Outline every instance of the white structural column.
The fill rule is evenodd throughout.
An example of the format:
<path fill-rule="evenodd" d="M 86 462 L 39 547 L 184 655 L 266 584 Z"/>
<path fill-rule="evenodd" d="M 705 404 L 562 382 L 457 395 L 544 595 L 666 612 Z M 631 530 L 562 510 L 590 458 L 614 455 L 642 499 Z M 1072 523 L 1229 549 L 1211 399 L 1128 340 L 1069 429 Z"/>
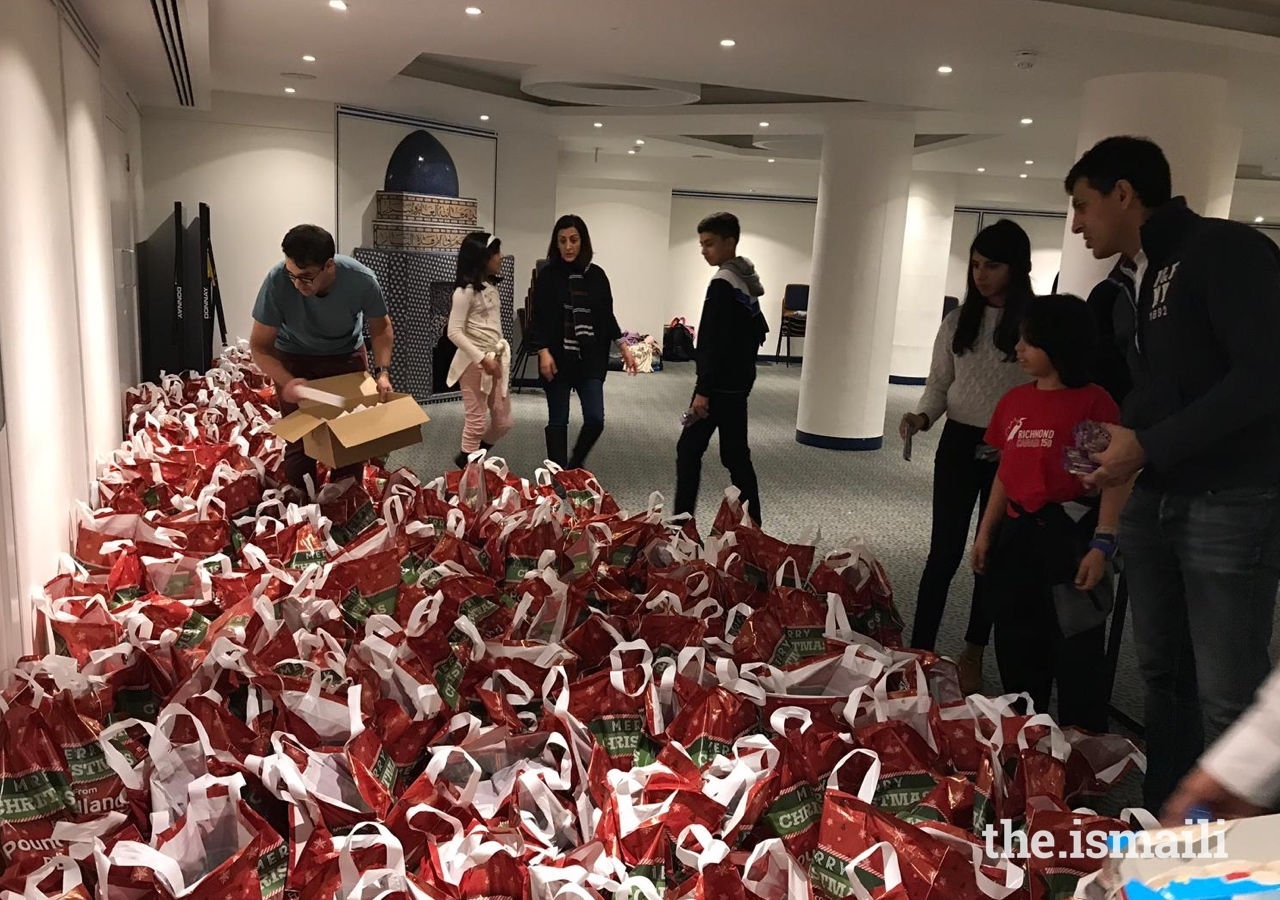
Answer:
<path fill-rule="evenodd" d="M 531 282 L 531 275 L 536 261 L 545 257 L 552 228 L 555 221 L 559 158 L 559 140 L 554 134 L 500 132 L 497 140 L 495 216 L 494 231 L 501 240 L 503 254 L 515 256 L 516 266 L 514 285 L 516 307 L 521 308 Z"/>
<path fill-rule="evenodd" d="M 1231 117 L 1227 83 L 1218 77 L 1181 73 L 1142 73 L 1100 77 L 1086 83 L 1076 158 L 1107 136 L 1126 135 L 1150 138 L 1162 147 L 1171 164 L 1174 194 L 1185 196 L 1192 209 L 1207 215 L 1225 217 L 1229 214 L 1242 133 Z M 1085 296 L 1109 271 L 1115 260 L 1096 261 L 1079 236 L 1071 234 L 1069 219 L 1064 239 L 1059 291 Z"/>
<path fill-rule="evenodd" d="M 875 450 L 883 443 L 884 420 L 910 183 L 914 130 L 910 121 L 842 120 L 829 124 L 824 140 L 816 220 L 809 315 L 797 421 L 797 439 L 801 444 L 839 450 Z"/>
<path fill-rule="evenodd" d="M 929 371 L 934 340 L 941 320 L 947 278 L 957 191 L 955 175 L 942 173 L 914 173 L 909 194 L 890 372 L 890 382 L 904 384 L 922 384 Z"/>

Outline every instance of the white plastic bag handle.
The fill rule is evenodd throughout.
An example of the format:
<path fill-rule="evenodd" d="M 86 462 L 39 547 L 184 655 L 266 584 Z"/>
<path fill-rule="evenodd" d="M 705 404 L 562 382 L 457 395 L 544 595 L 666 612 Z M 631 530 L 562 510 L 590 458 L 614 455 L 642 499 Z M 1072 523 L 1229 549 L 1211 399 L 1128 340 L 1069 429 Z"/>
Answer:
<path fill-rule="evenodd" d="M 642 876 L 630 876 L 621 882 L 613 892 L 613 900 L 632 900 L 638 892 L 644 900 L 662 900 L 662 896 L 651 880 Z"/>
<path fill-rule="evenodd" d="M 730 849 L 726 844 L 714 838 L 705 826 L 696 823 L 685 827 L 680 833 L 676 842 L 676 856 L 688 866 L 700 872 L 707 866 L 719 863 L 728 857 Z M 705 849 L 699 853 L 685 849 L 684 845 L 686 837 L 692 834 Z"/>
<path fill-rule="evenodd" d="M 1049 714 L 1040 714 L 1030 717 L 1019 731 L 1017 737 L 1017 743 L 1020 750 L 1025 750 L 1029 748 L 1029 740 L 1026 732 L 1033 727 L 1040 726 L 1048 727 L 1050 732 L 1050 751 L 1052 756 L 1061 761 L 1066 761 L 1072 750 L 1061 729 Z"/>
<path fill-rule="evenodd" d="M 901 868 L 896 849 L 890 842 L 880 842 L 873 845 L 850 862 L 845 868 L 845 876 L 851 885 L 853 894 L 859 900 L 871 900 L 871 894 L 862 884 L 857 875 L 857 865 L 868 859 L 878 852 L 882 852 L 884 860 L 884 888 L 886 892 L 902 885 Z"/>
<path fill-rule="evenodd" d="M 858 748 L 845 755 L 836 765 L 828 779 L 827 784 L 827 790 L 839 790 L 839 782 L 838 775 L 843 766 L 856 756 L 863 755 L 871 758 L 872 763 L 864 777 L 856 795 L 858 799 L 868 804 L 873 803 L 880 777 L 881 763 L 878 754 L 871 750 L 864 748 Z"/>
<path fill-rule="evenodd" d="M 337 837 L 333 839 L 334 848 L 339 850 L 339 867 L 344 891 L 352 891 L 361 877 L 352 854 L 353 850 L 364 849 L 376 846 L 383 846 L 386 851 L 386 867 L 403 877 L 405 873 L 403 846 L 396 836 L 382 823 L 370 821 L 358 823 L 345 837 Z"/>
<path fill-rule="evenodd" d="M 798 564 L 793 557 L 787 556 L 780 565 L 775 575 L 775 587 L 779 588 L 784 586 L 786 573 L 788 564 L 794 573 L 794 583 L 798 586 L 803 584 Z"/>
<path fill-rule="evenodd" d="M 986 855 L 981 845 L 975 844 L 965 839 L 922 824 L 922 830 L 970 857 L 977 886 L 982 893 L 993 900 L 1003 900 L 1021 889 L 1025 883 L 1026 875 L 1025 870 L 1011 863 L 1010 859 L 1006 857 L 999 860 L 998 867 L 1004 874 L 1004 883 L 999 882 L 986 875 L 982 870 Z"/>
<path fill-rule="evenodd" d="M 853 634 L 853 629 L 842 599 L 839 595 L 833 592 L 828 592 L 826 600 L 827 606 L 827 616 L 825 628 L 825 636 L 832 637 L 847 636 Z"/>
<path fill-rule="evenodd" d="M 785 736 L 788 722 L 795 721 L 800 721 L 800 733 L 804 733 L 812 726 L 812 713 L 807 709 L 795 706 L 784 706 L 775 710 L 770 717 L 770 726 L 775 733 L 780 736 Z"/>
<path fill-rule="evenodd" d="M 156 733 L 156 726 L 138 719 L 128 719 L 108 726 L 102 730 L 98 737 L 98 742 L 102 750 L 105 761 L 128 789 L 137 791 L 144 787 L 145 781 L 141 772 L 136 771 L 128 762 L 123 754 L 111 743 L 111 739 L 135 726 L 141 726 L 153 740 Z"/>
<path fill-rule="evenodd" d="M 443 746 L 432 749 L 433 757 L 426 770 L 426 774 L 431 778 L 432 782 L 438 781 L 451 756 L 458 754 L 471 766 L 472 770 L 466 784 L 461 790 L 456 805 L 463 807 L 469 806 L 473 803 L 482 775 L 482 768 L 465 750 L 454 746 Z"/>
<path fill-rule="evenodd" d="M 40 890 L 40 883 L 55 871 L 62 871 L 62 885 L 58 897 L 64 896 L 83 884 L 79 864 L 69 856 L 58 855 L 51 858 L 40 867 L 27 876 L 23 893 L 23 900 L 56 900 Z"/>
<path fill-rule="evenodd" d="M 186 884 L 181 868 L 176 860 L 145 844 L 133 841 L 121 841 L 116 844 L 106 858 L 109 865 L 116 865 L 124 867 L 141 867 L 153 870 L 165 883 L 171 894 L 178 896 L 186 892 Z M 105 879 L 100 882 L 106 886 Z"/>

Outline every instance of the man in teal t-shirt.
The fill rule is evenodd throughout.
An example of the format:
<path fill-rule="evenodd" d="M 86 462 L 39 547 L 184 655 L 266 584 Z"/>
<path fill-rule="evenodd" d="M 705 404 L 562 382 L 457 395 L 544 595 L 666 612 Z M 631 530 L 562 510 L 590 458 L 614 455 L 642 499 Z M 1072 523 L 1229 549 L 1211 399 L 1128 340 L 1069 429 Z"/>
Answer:
<path fill-rule="evenodd" d="M 350 257 L 336 255 L 334 239 L 326 230 L 314 225 L 297 225 L 286 234 L 281 247 L 286 258 L 272 268 L 265 278 L 255 303 L 250 343 L 254 361 L 276 384 L 284 415 L 297 410 L 297 389 L 309 380 L 368 370 L 369 364 L 363 342 L 364 326 L 368 325 L 374 356 L 374 374 L 383 397 L 393 392 L 389 372 L 395 335 L 382 292 L 374 272 Z M 289 484 L 304 489 L 307 474 L 316 481 L 316 462 L 306 456 L 300 441 L 287 444 L 284 473 Z M 335 470 L 332 480 L 361 475 L 361 465 Z"/>

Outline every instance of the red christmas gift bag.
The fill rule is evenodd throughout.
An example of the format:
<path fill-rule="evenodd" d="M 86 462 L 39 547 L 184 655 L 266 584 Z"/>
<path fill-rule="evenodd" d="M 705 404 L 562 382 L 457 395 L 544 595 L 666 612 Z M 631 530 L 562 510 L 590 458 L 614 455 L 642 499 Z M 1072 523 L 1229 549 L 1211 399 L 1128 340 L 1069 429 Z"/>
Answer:
<path fill-rule="evenodd" d="M 679 742 L 697 766 L 706 767 L 716 756 L 728 754 L 739 737 L 756 727 L 758 720 L 758 707 L 754 701 L 740 692 L 717 686 L 705 689 L 677 674 L 676 690 L 682 709 L 666 729 L 666 738 Z"/>
<path fill-rule="evenodd" d="M 881 770 L 875 796 L 876 805 L 896 815 L 903 816 L 932 794 L 943 777 L 938 771 L 938 758 L 935 752 L 911 725 L 900 720 L 888 720 L 856 730 L 856 739 L 860 745 L 876 753 L 880 761 Z"/>
<path fill-rule="evenodd" d="M 39 868 L 24 876 L 13 875 L 0 882 L 0 896 L 7 900 L 91 900 L 93 895 L 85 884 L 79 863 L 65 854 L 52 857 Z"/>
<path fill-rule="evenodd" d="M 62 848 L 53 837 L 53 829 L 58 822 L 73 819 L 79 813 L 69 767 L 55 736 L 37 708 L 23 704 L 0 707 L 0 829 L 0 859 L 6 872 L 25 873 L 38 868 Z"/>
<path fill-rule="evenodd" d="M 821 595 L 832 591 L 841 597 L 854 630 L 871 638 L 886 647 L 903 647 L 903 620 L 893 601 L 893 592 L 884 568 L 861 538 L 849 540 L 845 549 L 834 551 L 821 560 L 809 578 L 809 589 Z"/>
<path fill-rule="evenodd" d="M 1076 886 L 1080 879 L 1100 870 L 1108 857 L 1106 839 L 1107 834 L 1128 831 L 1131 827 L 1122 821 L 1084 812 L 1074 812 L 1064 804 L 1047 798 L 1039 798 L 1028 803 L 1026 830 L 1027 847 L 1036 847 L 1036 852 L 1028 854 L 1026 868 L 1030 891 L 1030 900 L 1068 900 L 1076 895 Z M 1043 833 L 1051 837 L 1036 837 Z"/>
<path fill-rule="evenodd" d="M 99 872 L 106 874 L 115 866 L 153 871 L 159 897 L 169 900 L 272 900 L 283 897 L 288 870 L 288 846 L 240 797 L 241 780 L 238 776 L 224 779 L 207 777 L 191 783 L 187 813 L 169 829 L 156 837 L 156 848 L 136 842 L 120 841 L 108 852 L 99 851 Z"/>

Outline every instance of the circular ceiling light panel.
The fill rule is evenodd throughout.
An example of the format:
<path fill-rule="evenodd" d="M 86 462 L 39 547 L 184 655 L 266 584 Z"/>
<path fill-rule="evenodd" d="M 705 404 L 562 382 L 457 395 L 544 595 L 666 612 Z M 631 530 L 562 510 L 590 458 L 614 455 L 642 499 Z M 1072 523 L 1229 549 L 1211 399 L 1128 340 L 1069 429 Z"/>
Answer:
<path fill-rule="evenodd" d="M 669 107 L 696 103 L 701 97 L 701 85 L 629 76 L 545 68 L 536 68 L 526 73 L 521 82 L 521 90 L 528 95 L 557 102 L 591 106 L 633 108 Z"/>
<path fill-rule="evenodd" d="M 765 138 L 757 135 L 752 144 L 759 149 L 773 152 L 779 156 L 783 156 L 794 159 L 803 159 L 816 160 L 821 158 L 823 140 L 821 135 L 799 135 L 771 137 Z"/>

